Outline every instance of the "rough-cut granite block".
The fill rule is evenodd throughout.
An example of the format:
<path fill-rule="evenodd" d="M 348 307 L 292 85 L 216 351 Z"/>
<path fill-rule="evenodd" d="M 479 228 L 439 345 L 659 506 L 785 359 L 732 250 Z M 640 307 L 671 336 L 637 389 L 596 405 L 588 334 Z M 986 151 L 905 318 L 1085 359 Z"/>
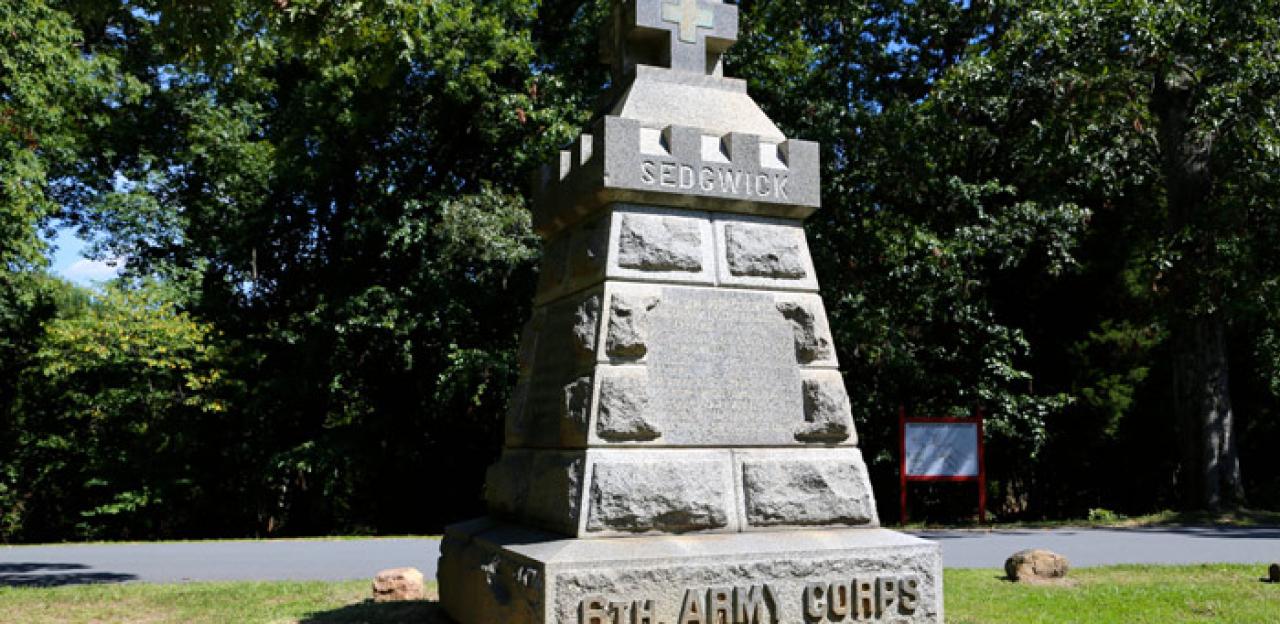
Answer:
<path fill-rule="evenodd" d="M 623 268 L 655 272 L 679 271 L 696 273 L 702 270 L 702 251 L 703 241 L 699 225 L 696 221 L 681 218 L 658 215 L 624 214 L 621 221 L 618 249 L 618 264 Z"/>
<path fill-rule="evenodd" d="M 775 295 L 777 310 L 792 324 L 795 340 L 796 362 L 802 365 L 817 367 L 836 367 L 838 363 L 824 305 L 819 295 L 804 293 L 779 293 Z"/>
<path fill-rule="evenodd" d="M 521 339 L 533 351 L 528 372 L 522 373 L 519 390 L 513 400 L 507 422 L 507 446 L 582 446 L 591 414 L 592 373 L 598 357 L 604 290 L 598 288 L 567 297 L 534 310 L 534 319 L 526 329 L 537 335 Z"/>
<path fill-rule="evenodd" d="M 640 367 L 611 367 L 601 371 L 600 377 L 599 404 L 596 430 L 598 437 L 611 442 L 642 441 L 658 440 L 662 436 L 659 416 L 650 407 L 650 401 L 647 369 Z"/>
<path fill-rule="evenodd" d="M 544 304 L 587 287 L 594 286 L 603 280 L 608 259 L 611 220 L 608 213 L 566 229 L 544 243 L 535 304 Z"/>
<path fill-rule="evenodd" d="M 802 386 L 804 407 L 804 422 L 795 432 L 796 439 L 805 442 L 817 442 L 836 443 L 848 441 L 855 444 L 856 439 L 849 400 L 842 377 L 838 371 L 830 370 L 805 370 Z"/>
<path fill-rule="evenodd" d="M 632 624 L 634 615 L 647 616 L 650 624 L 745 622 L 753 624 L 794 624 L 862 621 L 909 624 L 943 623 L 941 547 L 932 542 L 881 529 L 827 529 L 723 535 L 661 536 L 624 539 L 567 539 L 483 519 L 449 527 L 442 542 L 438 576 L 442 608 L 460 624 Z M 743 608 L 747 617 L 723 616 Z"/>
<path fill-rule="evenodd" d="M 715 231 L 718 263 L 717 283 L 722 285 L 815 292 L 819 289 L 802 224 L 797 221 L 728 214 L 714 214 L 713 227 Z"/>
<path fill-rule="evenodd" d="M 654 288 L 633 288 L 625 290 L 616 290 L 611 293 L 609 306 L 605 354 L 612 359 L 637 360 L 644 357 L 648 350 L 650 315 L 660 302 L 660 290 Z"/>
<path fill-rule="evenodd" d="M 866 467 L 859 451 L 852 448 L 773 450 L 746 450 L 735 453 L 740 469 L 747 528 L 764 528 L 822 526 L 865 526 L 879 524 Z"/>
<path fill-rule="evenodd" d="M 737 531 L 737 516 L 732 484 L 732 466 L 728 451 L 633 450 L 591 452 L 587 509 L 583 535 L 631 535 L 651 533 L 685 533 L 697 531 Z"/>
<path fill-rule="evenodd" d="M 727 223 L 724 230 L 727 267 L 732 276 L 747 276 L 786 279 L 801 279 L 807 276 L 803 230 L 766 224 L 744 223 Z"/>
<path fill-rule="evenodd" d="M 506 449 L 497 463 L 490 467 L 487 474 L 485 492 L 490 511 L 496 515 L 509 518 L 548 530 L 568 535 L 577 534 L 581 496 L 586 461 L 583 453 L 546 450 Z"/>
<path fill-rule="evenodd" d="M 609 251 L 605 278 L 699 284 L 713 284 L 715 277 L 715 249 L 711 221 L 708 213 L 628 204 L 614 204 L 607 209 L 610 218 Z"/>

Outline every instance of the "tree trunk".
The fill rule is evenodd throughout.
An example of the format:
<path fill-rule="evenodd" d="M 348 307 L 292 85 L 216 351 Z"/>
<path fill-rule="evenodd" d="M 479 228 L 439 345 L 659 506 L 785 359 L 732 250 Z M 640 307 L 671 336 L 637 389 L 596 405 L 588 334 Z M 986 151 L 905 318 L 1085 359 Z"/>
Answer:
<path fill-rule="evenodd" d="M 1221 293 L 1214 283 L 1206 283 L 1202 269 L 1214 262 L 1214 245 L 1211 214 L 1213 178 L 1210 163 L 1215 136 L 1211 130 L 1195 128 L 1191 118 L 1199 90 L 1191 70 L 1176 66 L 1157 77 L 1150 107 L 1160 121 L 1158 135 L 1167 196 L 1168 225 L 1172 240 L 1178 241 L 1181 257 L 1168 277 L 1173 359 L 1174 405 L 1182 445 L 1182 471 L 1180 482 L 1188 507 L 1214 509 L 1243 503 L 1243 491 L 1230 395 L 1226 320 L 1222 308 Z"/>
<path fill-rule="evenodd" d="M 1243 493 L 1229 382 L 1229 370 L 1225 322 L 1220 316 L 1214 315 L 1182 320 L 1173 326 L 1175 410 L 1183 443 L 1183 485 L 1187 506 L 1214 510 L 1243 502 Z"/>

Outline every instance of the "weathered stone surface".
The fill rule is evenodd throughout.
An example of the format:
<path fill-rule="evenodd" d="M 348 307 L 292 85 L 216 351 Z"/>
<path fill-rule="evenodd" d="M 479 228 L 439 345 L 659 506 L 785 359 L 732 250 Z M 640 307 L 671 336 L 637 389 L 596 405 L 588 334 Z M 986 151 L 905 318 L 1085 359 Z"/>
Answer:
<path fill-rule="evenodd" d="M 835 371 L 814 371 L 808 373 L 803 381 L 804 423 L 797 430 L 795 436 L 797 440 L 808 442 L 839 442 L 849 439 L 853 433 L 853 423 L 849 399 L 840 374 Z"/>
<path fill-rule="evenodd" d="M 1005 561 L 1005 570 L 1008 578 L 1013 581 L 1029 583 L 1041 583 L 1058 581 L 1065 578 L 1069 570 L 1069 563 L 1066 557 L 1045 549 L 1027 549 L 1015 553 Z"/>
<path fill-rule="evenodd" d="M 640 368 L 627 368 L 607 371 L 601 375 L 597 432 L 600 438 L 613 442 L 628 441 L 650 441 L 661 437 L 657 417 L 650 408 L 647 370 Z"/>
<path fill-rule="evenodd" d="M 714 599 L 726 589 L 740 598 L 762 596 L 760 617 L 749 620 L 753 624 L 790 624 L 865 620 L 912 624 L 943 622 L 941 553 L 937 544 L 881 529 L 809 530 L 746 534 L 638 537 L 627 539 L 571 540 L 480 520 L 447 528 L 443 542 L 439 578 L 443 609 L 460 624 L 581 624 L 584 607 L 600 600 L 622 612 L 620 621 L 630 624 L 632 609 L 652 609 L 652 622 L 679 624 L 685 602 L 691 595 L 705 614 L 723 606 Z M 883 585 L 886 601 L 882 606 L 877 600 L 851 607 L 848 616 L 832 615 L 830 598 L 834 596 L 837 615 L 845 603 L 843 597 L 861 581 L 869 584 L 863 593 L 874 595 Z M 828 619 L 806 617 L 806 607 L 822 607 Z M 612 624 L 612 615 L 601 621 Z"/>
<path fill-rule="evenodd" d="M 606 352 L 609 357 L 635 359 L 643 358 L 647 352 L 649 315 L 658 304 L 660 300 L 656 292 L 648 291 L 634 292 L 616 291 L 611 295 L 610 310 L 606 340 Z"/>
<path fill-rule="evenodd" d="M 571 284 L 578 285 L 584 281 L 602 276 L 607 262 L 610 222 L 607 216 L 587 223 L 576 229 L 571 236 L 569 247 L 568 274 Z"/>
<path fill-rule="evenodd" d="M 598 326 L 600 314 L 600 295 L 594 294 L 582 300 L 575 312 L 575 321 L 573 327 L 573 333 L 576 340 L 574 344 L 581 358 L 590 359 L 595 355 L 598 332 Z"/>
<path fill-rule="evenodd" d="M 590 488 L 590 500 L 586 528 L 587 532 L 642 533 L 654 532 L 675 533 L 729 528 L 731 503 L 730 494 L 725 488 L 727 477 L 728 464 L 709 460 L 683 460 L 671 455 L 654 457 L 647 461 L 595 462 Z"/>
<path fill-rule="evenodd" d="M 712 227 L 715 234 L 717 262 L 716 278 L 719 285 L 787 291 L 817 292 L 818 286 L 803 229 L 799 222 L 729 214 L 712 214 Z"/>
<path fill-rule="evenodd" d="M 696 272 L 702 270 L 702 232 L 695 221 L 685 218 L 643 214 L 627 214 L 622 216 L 618 247 L 618 264 L 623 267 L 648 271 L 677 271 Z"/>
<path fill-rule="evenodd" d="M 747 523 L 754 527 L 837 525 L 856 526 L 875 524 L 877 520 L 865 467 L 855 450 L 847 453 L 791 456 L 777 453 L 777 458 L 756 457 L 742 460 L 742 474 Z"/>
<path fill-rule="evenodd" d="M 376 575 L 372 584 L 373 601 L 378 602 L 413 601 L 425 599 L 424 577 L 421 571 L 411 567 L 403 567 L 379 571 Z"/>
<path fill-rule="evenodd" d="M 508 450 L 493 464 L 487 469 L 485 487 L 485 496 L 490 512 L 502 517 L 517 518 L 523 513 L 529 487 L 529 477 L 533 462 L 532 452 Z"/>
<path fill-rule="evenodd" d="M 585 460 L 583 452 L 566 452 L 551 450 L 507 449 L 496 463 L 490 467 L 486 476 L 485 496 L 491 513 L 562 534 L 573 535 L 577 533 Z"/>
<path fill-rule="evenodd" d="M 600 311 L 604 290 L 598 289 L 540 307 L 534 312 L 536 337 L 533 342 L 534 353 L 529 371 L 521 374 L 520 382 L 526 391 L 517 397 L 520 401 L 518 405 L 513 403 L 508 429 L 507 447 L 516 447 L 569 445 L 578 447 L 585 442 L 586 424 L 589 412 L 572 409 L 578 407 L 590 408 L 590 401 L 582 401 L 576 383 L 584 377 L 589 377 L 597 357 L 596 346 L 599 341 Z"/>
<path fill-rule="evenodd" d="M 794 356 L 794 340 L 790 325 L 776 310 L 772 294 L 747 291 L 688 287 L 665 287 L 649 321 L 650 342 L 646 361 L 649 372 L 651 405 L 663 420 L 664 442 L 672 444 L 753 445 L 794 443 L 794 426 L 803 420 L 801 384 Z"/>
<path fill-rule="evenodd" d="M 591 376 L 584 376 L 572 382 L 564 387 L 564 391 L 562 419 L 564 423 L 562 427 L 562 440 L 569 442 L 584 439 L 590 415 L 593 385 Z"/>
<path fill-rule="evenodd" d="M 566 278 L 568 271 L 569 247 L 569 237 L 561 235 L 545 243 L 542 258 L 539 269 L 539 277 L 538 288 L 539 292 L 546 292 L 556 290 L 562 285 Z"/>
<path fill-rule="evenodd" d="M 776 308 L 791 325 L 794 333 L 796 361 L 803 365 L 829 363 L 834 363 L 835 355 L 830 332 L 820 300 L 817 296 L 799 296 L 795 297 L 779 297 Z"/>
<path fill-rule="evenodd" d="M 744 223 L 731 223 L 725 226 L 727 260 L 730 273 L 737 276 L 751 276 L 790 279 L 798 279 L 806 276 L 802 232 L 791 228 L 760 224 Z"/>

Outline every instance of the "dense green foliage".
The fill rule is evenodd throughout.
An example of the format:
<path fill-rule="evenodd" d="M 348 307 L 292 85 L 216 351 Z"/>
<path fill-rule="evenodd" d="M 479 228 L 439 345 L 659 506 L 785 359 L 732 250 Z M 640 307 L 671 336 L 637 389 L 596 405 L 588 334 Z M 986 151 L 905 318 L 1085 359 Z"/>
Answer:
<path fill-rule="evenodd" d="M 596 32 L 608 1 L 434 0 L 220 0 L 195 7 L 179 0 L 0 0 L 0 295 L 0 540 L 424 531 L 479 512 L 484 467 L 497 453 L 518 328 L 527 315 L 538 251 L 525 206 L 527 175 L 586 124 L 609 73 L 596 63 Z M 886 516 L 894 492 L 896 412 L 963 414 L 980 407 L 990 419 L 989 465 L 1001 515 L 1079 515 L 1098 506 L 1134 513 L 1176 503 L 1280 505 L 1280 473 L 1266 455 L 1280 440 L 1280 246 L 1279 2 L 994 2 L 825 0 L 820 2 L 742 2 L 743 32 L 727 63 L 787 133 L 824 144 L 824 207 L 807 225 L 860 432 Z M 59 223 L 79 228 L 101 257 L 128 257 L 127 273 L 116 285 L 85 291 L 46 275 L 40 232 Z M 926 509 L 945 514 L 967 509 L 968 497 L 951 488 L 922 492 Z"/>

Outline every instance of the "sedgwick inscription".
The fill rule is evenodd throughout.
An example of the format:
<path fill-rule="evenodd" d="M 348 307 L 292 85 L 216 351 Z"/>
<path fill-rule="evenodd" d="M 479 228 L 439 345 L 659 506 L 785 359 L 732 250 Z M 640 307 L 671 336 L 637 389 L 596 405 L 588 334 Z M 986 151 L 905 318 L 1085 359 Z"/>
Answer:
<path fill-rule="evenodd" d="M 771 196 L 782 201 L 788 200 L 788 175 L 780 173 L 759 173 L 722 166 L 709 165 L 693 166 L 677 162 L 644 160 L 640 165 L 642 183 L 665 188 L 685 190 L 697 189 L 705 193 L 717 193 L 736 196 L 766 198 Z"/>
<path fill-rule="evenodd" d="M 686 589 L 681 605 L 679 618 L 673 623 L 658 620 L 655 615 L 658 611 L 656 599 L 613 600 L 601 595 L 587 596 L 579 604 L 579 624 L 776 624 L 780 624 L 779 594 L 769 583 L 747 586 Z M 879 621 L 913 616 L 920 604 L 920 579 L 916 574 L 903 575 L 855 578 L 847 581 L 820 581 L 807 584 L 799 598 L 805 623 L 812 624 L 864 621 Z"/>

